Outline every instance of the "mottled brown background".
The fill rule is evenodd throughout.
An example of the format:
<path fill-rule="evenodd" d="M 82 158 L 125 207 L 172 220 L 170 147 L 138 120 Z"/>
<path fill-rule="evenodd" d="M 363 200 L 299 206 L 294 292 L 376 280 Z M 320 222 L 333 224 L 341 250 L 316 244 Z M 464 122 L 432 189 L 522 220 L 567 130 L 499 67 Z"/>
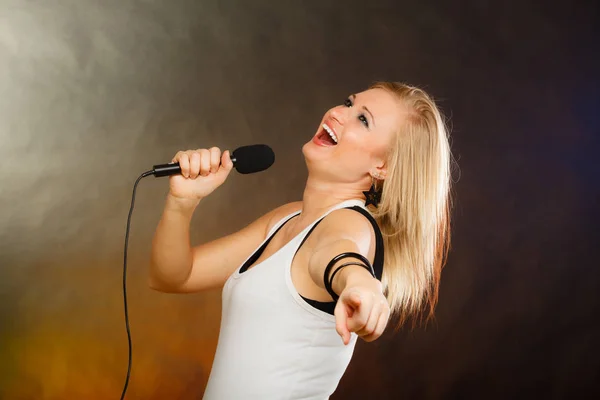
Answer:
<path fill-rule="evenodd" d="M 461 168 L 456 174 L 453 250 L 443 276 L 436 322 L 425 329 L 388 334 L 373 344 L 360 344 L 334 398 L 435 399 L 582 398 L 599 394 L 600 280 L 598 257 L 600 210 L 598 1 L 577 2 L 487 1 L 420 2 L 376 1 L 61 0 L 0 0 L 0 398 L 5 399 L 117 399 L 126 373 L 127 352 L 121 293 L 122 255 L 126 219 L 134 180 L 154 164 L 167 162 L 178 149 L 217 145 L 227 149 L 250 143 L 270 143 L 277 155 L 276 164 L 268 171 L 250 176 L 235 175 L 199 208 L 193 223 L 193 241 L 207 240 L 237 229 L 274 206 L 300 198 L 306 174 L 300 148 L 312 135 L 324 111 L 377 79 L 405 81 L 422 86 L 438 98 L 453 127 L 453 150 Z M 148 290 L 145 278 L 150 242 L 168 187 L 166 179 L 146 178 L 139 186 L 130 239 L 129 296 L 135 355 L 128 399 L 198 399 L 202 395 L 216 344 L 220 311 L 220 293 L 172 296 Z"/>

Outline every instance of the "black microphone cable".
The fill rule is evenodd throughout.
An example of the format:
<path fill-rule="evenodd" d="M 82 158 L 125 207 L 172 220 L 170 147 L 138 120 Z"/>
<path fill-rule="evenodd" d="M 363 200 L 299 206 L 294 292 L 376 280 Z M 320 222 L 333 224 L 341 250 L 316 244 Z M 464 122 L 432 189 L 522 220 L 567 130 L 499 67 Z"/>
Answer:
<path fill-rule="evenodd" d="M 171 162 L 167 164 L 154 165 L 152 170 L 147 171 L 141 174 L 135 182 L 133 189 L 132 199 L 127 221 L 125 237 L 124 252 L 123 277 L 123 294 L 125 323 L 128 342 L 128 364 L 127 373 L 122 393 L 120 399 L 123 400 L 127 390 L 131 374 L 132 356 L 132 343 L 129 322 L 126 283 L 128 241 L 131 222 L 131 218 L 133 211 L 137 186 L 141 179 L 150 175 L 157 177 L 169 176 L 182 172 L 178 163 Z M 234 150 L 231 157 L 235 168 L 239 173 L 246 174 L 258 172 L 262 171 L 270 167 L 274 162 L 275 156 L 272 150 L 269 146 L 262 144 L 243 146 Z"/>
<path fill-rule="evenodd" d="M 120 399 L 123 400 L 125 396 L 128 386 L 131 373 L 132 357 L 132 344 L 128 313 L 127 293 L 126 284 L 127 262 L 127 253 L 131 218 L 133 211 L 137 186 L 141 179 L 154 174 L 154 170 L 144 172 L 138 177 L 134 184 L 132 198 L 127 221 L 125 237 L 124 250 L 123 279 L 122 277 L 123 292 L 124 310 L 125 321 L 128 343 L 128 364 L 127 373 L 122 393 Z"/>

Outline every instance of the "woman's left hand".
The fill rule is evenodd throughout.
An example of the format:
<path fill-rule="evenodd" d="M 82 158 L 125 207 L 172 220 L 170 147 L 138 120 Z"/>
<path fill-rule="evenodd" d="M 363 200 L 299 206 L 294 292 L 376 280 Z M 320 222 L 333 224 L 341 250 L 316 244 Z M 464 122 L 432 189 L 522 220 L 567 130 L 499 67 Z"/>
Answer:
<path fill-rule="evenodd" d="M 365 341 L 370 342 L 376 340 L 384 331 L 388 321 L 390 313 L 390 309 L 388 303 L 379 286 L 379 290 L 366 286 L 358 286 L 346 287 L 341 293 L 336 305 L 334 313 L 336 320 L 336 330 L 342 338 L 343 342 L 347 345 L 350 340 L 350 333 L 354 332 Z"/>

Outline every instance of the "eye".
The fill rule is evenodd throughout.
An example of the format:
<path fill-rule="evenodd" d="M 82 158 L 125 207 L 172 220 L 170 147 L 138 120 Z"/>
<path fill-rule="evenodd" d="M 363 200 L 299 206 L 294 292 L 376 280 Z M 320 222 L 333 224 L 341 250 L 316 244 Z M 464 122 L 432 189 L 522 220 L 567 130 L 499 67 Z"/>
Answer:
<path fill-rule="evenodd" d="M 353 105 L 352 99 L 348 98 L 344 101 L 344 105 L 347 107 L 352 107 Z"/>
<path fill-rule="evenodd" d="M 364 126 L 365 125 L 368 129 L 369 125 L 368 121 L 364 114 L 360 114 L 358 118 Z"/>

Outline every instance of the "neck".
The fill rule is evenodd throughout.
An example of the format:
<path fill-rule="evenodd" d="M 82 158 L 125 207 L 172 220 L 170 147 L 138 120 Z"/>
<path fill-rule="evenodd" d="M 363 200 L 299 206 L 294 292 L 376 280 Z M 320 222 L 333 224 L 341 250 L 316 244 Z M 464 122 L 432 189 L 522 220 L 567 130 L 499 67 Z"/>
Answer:
<path fill-rule="evenodd" d="M 356 182 L 352 183 L 327 182 L 313 178 L 309 176 L 303 194 L 302 211 L 298 218 L 298 222 L 303 221 L 309 223 L 313 221 L 335 205 L 348 200 L 359 200 L 364 202 L 365 198 L 362 192 L 364 189 L 357 188 Z"/>

